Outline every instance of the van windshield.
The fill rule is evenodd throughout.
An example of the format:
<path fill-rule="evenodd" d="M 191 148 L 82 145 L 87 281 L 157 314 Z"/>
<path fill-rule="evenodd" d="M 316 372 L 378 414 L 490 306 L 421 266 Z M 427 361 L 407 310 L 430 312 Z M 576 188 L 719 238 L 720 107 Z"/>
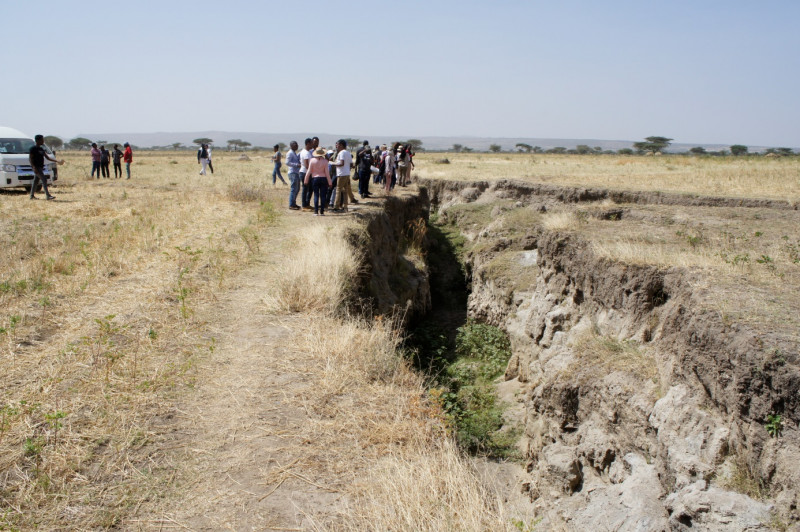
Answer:
<path fill-rule="evenodd" d="M 0 138 L 0 154 L 28 154 L 30 150 L 35 144 L 32 139 L 20 138 Z"/>

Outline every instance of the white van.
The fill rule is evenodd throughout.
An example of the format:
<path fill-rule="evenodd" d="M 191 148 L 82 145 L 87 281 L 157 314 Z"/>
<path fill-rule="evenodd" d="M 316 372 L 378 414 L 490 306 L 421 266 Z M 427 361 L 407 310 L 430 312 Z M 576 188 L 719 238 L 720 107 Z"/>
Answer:
<path fill-rule="evenodd" d="M 0 188 L 19 187 L 25 187 L 29 190 L 33 182 L 34 174 L 29 159 L 29 150 L 36 144 L 32 138 L 15 129 L 0 126 Z M 44 173 L 48 179 L 48 184 L 57 180 L 57 169 L 54 173 L 56 163 L 45 159 Z M 49 147 L 45 146 L 45 151 L 53 158 L 53 154 Z"/>

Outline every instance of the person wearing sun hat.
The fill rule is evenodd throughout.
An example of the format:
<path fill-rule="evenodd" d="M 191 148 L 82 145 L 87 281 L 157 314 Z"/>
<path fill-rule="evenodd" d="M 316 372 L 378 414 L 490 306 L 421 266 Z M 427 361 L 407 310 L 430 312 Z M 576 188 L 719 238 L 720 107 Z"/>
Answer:
<path fill-rule="evenodd" d="M 399 145 L 397 153 L 397 171 L 398 175 L 397 180 L 399 186 L 404 187 L 410 183 L 410 174 L 412 165 L 411 163 L 409 151 L 409 146 Z"/>
<path fill-rule="evenodd" d="M 305 176 L 305 184 L 311 186 L 313 190 L 314 206 L 314 215 L 324 215 L 326 194 L 328 189 L 332 187 L 332 183 L 328 167 L 328 161 L 325 156 L 325 148 L 318 147 L 313 152 L 313 158 L 309 159 L 308 170 Z"/>

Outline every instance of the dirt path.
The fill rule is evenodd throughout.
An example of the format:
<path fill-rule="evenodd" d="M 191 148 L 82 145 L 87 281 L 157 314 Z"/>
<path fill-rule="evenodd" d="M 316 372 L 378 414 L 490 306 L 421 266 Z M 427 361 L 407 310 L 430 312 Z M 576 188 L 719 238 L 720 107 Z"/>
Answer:
<path fill-rule="evenodd" d="M 175 407 L 174 412 L 157 421 L 154 431 L 168 435 L 157 445 L 174 453 L 169 460 L 177 466 L 168 499 L 144 503 L 124 526 L 141 530 L 172 528 L 195 530 L 296 530 L 313 528 L 315 524 L 331 521 L 342 506 L 338 485 L 340 480 L 324 474 L 325 468 L 317 467 L 325 452 L 309 433 L 309 425 L 314 425 L 303 402 L 315 384 L 305 369 L 318 363 L 310 352 L 301 348 L 303 335 L 309 333 L 309 318 L 301 315 L 277 316 L 266 311 L 263 298 L 269 292 L 269 269 L 280 267 L 281 252 L 274 244 L 268 254 L 237 277 L 237 286 L 221 295 L 212 307 L 200 312 L 208 315 L 205 337 L 213 338 L 214 352 L 201 366 L 197 380 L 197 391 Z"/>

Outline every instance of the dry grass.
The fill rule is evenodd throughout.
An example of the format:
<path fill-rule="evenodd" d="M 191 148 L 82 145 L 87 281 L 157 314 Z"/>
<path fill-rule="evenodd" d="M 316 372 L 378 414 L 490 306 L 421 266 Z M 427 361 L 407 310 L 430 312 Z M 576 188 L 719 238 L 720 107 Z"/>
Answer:
<path fill-rule="evenodd" d="M 350 510 L 351 518 L 346 521 L 346 530 L 398 530 L 431 531 L 454 530 L 466 531 L 505 530 L 516 530 L 497 496 L 483 487 L 469 464 L 462 458 L 450 440 L 441 440 L 435 444 L 415 453 L 413 458 L 396 455 L 391 455 L 381 459 L 371 473 L 369 479 L 370 489 L 361 495 Z"/>
<path fill-rule="evenodd" d="M 67 153 L 54 202 L 31 202 L 20 190 L 0 194 L 0 357 L 5 371 L 0 391 L 0 528 L 97 529 L 115 526 L 136 503 L 168 481 L 167 465 L 160 453 L 149 456 L 143 447 L 153 435 L 151 427 L 179 391 L 193 387 L 196 364 L 214 348 L 214 339 L 204 336 L 202 323 L 195 319 L 195 310 L 212 302 L 215 295 L 253 257 L 253 249 L 241 235 L 242 230 L 260 237 L 276 220 L 263 214 L 272 194 L 258 196 L 267 203 L 240 205 L 220 193 L 230 180 L 258 183 L 257 168 L 219 161 L 221 170 L 215 178 L 198 178 L 188 155 L 177 165 L 168 164 L 177 155 L 136 154 L 132 180 L 86 180 L 81 170 L 89 156 Z"/>
<path fill-rule="evenodd" d="M 304 408 L 315 414 L 303 438 L 317 442 L 325 449 L 326 459 L 340 468 L 349 464 L 355 476 L 354 482 L 346 489 L 350 502 L 343 510 L 339 526 L 352 530 L 513 530 L 511 520 L 504 513 L 498 497 L 482 485 L 468 461 L 464 459 L 447 432 L 445 417 L 438 404 L 428 399 L 423 377 L 415 372 L 399 351 L 401 338 L 398 324 L 403 320 L 378 318 L 371 323 L 355 317 L 343 318 L 330 315 L 337 299 L 320 298 L 304 310 L 311 320 L 310 329 L 303 335 L 304 349 L 314 353 L 314 365 L 308 369 L 313 391 L 304 398 Z M 316 243 L 319 236 L 330 232 L 329 244 L 321 248 L 310 246 L 295 247 L 299 262 L 307 267 L 312 256 L 315 263 L 314 269 L 300 268 L 302 280 L 318 278 L 319 272 L 337 272 L 328 282 L 340 286 L 332 297 L 341 297 L 354 271 L 353 257 L 357 254 L 341 236 L 349 227 L 341 225 L 334 228 L 312 228 L 307 238 Z M 276 300 L 306 294 L 299 288 L 287 289 L 284 283 L 275 287 Z"/>
<path fill-rule="evenodd" d="M 561 230 L 577 230 L 580 225 L 580 220 L 573 211 L 562 211 L 545 214 L 542 219 L 542 225 L 545 229 L 558 231 Z"/>
<path fill-rule="evenodd" d="M 800 201 L 800 158 L 794 157 L 773 159 L 761 157 L 702 157 L 672 156 L 650 157 L 603 155 L 592 156 L 536 154 L 448 154 L 450 165 L 434 164 L 442 155 L 419 153 L 416 158 L 416 174 L 423 178 L 469 180 L 521 179 L 527 181 L 572 186 L 644 191 L 656 191 L 732 197 L 747 197 L 781 199 L 796 202 Z"/>
<path fill-rule="evenodd" d="M 355 480 L 346 490 L 350 503 L 342 509 L 341 528 L 352 530 L 512 530 L 511 520 L 504 512 L 498 496 L 483 486 L 468 461 L 464 459 L 447 432 L 445 417 L 437 404 L 428 398 L 422 377 L 413 371 L 398 351 L 400 336 L 390 322 L 379 320 L 369 323 L 359 319 L 345 320 L 319 317 L 313 319 L 313 325 L 307 336 L 308 348 L 316 354 L 317 366 L 309 369 L 314 380 L 313 393 L 306 397 L 305 408 L 320 415 L 307 429 L 314 431 L 304 436 L 324 445 L 327 460 L 342 466 L 352 464 Z"/>
<path fill-rule="evenodd" d="M 759 479 L 751 472 L 742 456 L 735 455 L 729 457 L 724 464 L 719 467 L 719 471 L 713 482 L 723 489 L 730 490 L 746 495 L 756 500 L 764 500 L 769 497 L 769 491 L 763 480 Z"/>
<path fill-rule="evenodd" d="M 125 526 L 143 503 L 175 492 L 174 480 L 184 467 L 168 449 L 158 448 L 176 401 L 192 389 L 218 342 L 208 333 L 218 295 L 232 287 L 239 271 L 277 249 L 287 260 L 278 261 L 269 308 L 304 313 L 308 324 L 304 348 L 314 356 L 305 371 L 314 384 L 299 402 L 310 418 L 302 427 L 304 441 L 314 441 L 323 452 L 306 464 L 313 472 L 339 479 L 331 485 L 355 500 L 336 522 L 351 529 L 440 529 L 450 523 L 469 529 L 510 529 L 499 502 L 480 483 L 449 440 L 439 406 L 429 401 L 422 381 L 397 351 L 399 334 L 390 322 L 335 318 L 349 291 L 360 258 L 345 243 L 345 225 L 303 223 L 303 231 L 293 240 L 274 206 L 285 204 L 286 188 L 265 186 L 269 160 L 240 161 L 218 154 L 213 175 L 198 177 L 193 153 L 135 154 L 132 180 L 86 180 L 87 154 L 68 154 L 54 202 L 30 202 L 23 193 L 0 193 L 0 358 L 5 370 L 0 389 L 0 529 L 102 529 Z"/>
<path fill-rule="evenodd" d="M 658 377 L 658 370 L 656 362 L 652 355 L 648 353 L 636 342 L 628 340 L 622 340 L 597 334 L 589 329 L 573 346 L 575 360 L 565 372 L 564 376 L 575 376 L 582 382 L 590 382 L 601 376 L 609 375 L 615 372 L 623 372 L 635 378 L 637 382 L 644 383 L 648 381 L 655 383 Z"/>
<path fill-rule="evenodd" d="M 281 269 L 274 281 L 277 289 L 275 295 L 267 298 L 268 306 L 273 310 L 289 312 L 314 312 L 333 313 L 347 300 L 354 283 L 354 279 L 360 265 L 359 252 L 348 247 L 345 243 L 345 235 L 350 228 L 343 225 L 330 226 L 321 218 L 309 227 L 303 229 L 285 248 L 290 251 L 281 265 Z"/>

